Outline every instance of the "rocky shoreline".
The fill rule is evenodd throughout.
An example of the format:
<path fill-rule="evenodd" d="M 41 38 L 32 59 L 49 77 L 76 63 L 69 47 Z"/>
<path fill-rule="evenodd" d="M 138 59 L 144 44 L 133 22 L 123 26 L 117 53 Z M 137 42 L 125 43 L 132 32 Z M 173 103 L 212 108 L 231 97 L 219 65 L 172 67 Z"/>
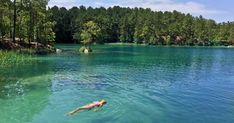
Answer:
<path fill-rule="evenodd" d="M 56 52 L 56 48 L 55 48 L 51 45 L 47 44 L 43 44 L 38 42 L 32 42 L 28 43 L 22 42 L 14 42 L 6 40 L 2 40 L 4 41 L 0 41 L 0 49 L 4 50 L 19 51 L 20 53 L 37 54 L 45 54 L 52 53 Z"/>

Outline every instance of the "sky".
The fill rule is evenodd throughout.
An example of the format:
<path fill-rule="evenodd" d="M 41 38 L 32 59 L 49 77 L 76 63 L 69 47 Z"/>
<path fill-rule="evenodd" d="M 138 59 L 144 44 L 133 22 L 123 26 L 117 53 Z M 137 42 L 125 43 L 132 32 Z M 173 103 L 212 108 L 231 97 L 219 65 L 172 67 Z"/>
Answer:
<path fill-rule="evenodd" d="M 171 11 L 176 10 L 183 13 L 189 13 L 193 15 L 193 16 L 197 16 L 201 15 L 206 18 L 208 19 L 212 19 L 218 22 L 221 22 L 234 21 L 234 9 L 233 4 L 234 6 L 234 0 L 50 0 L 49 5 L 51 7 L 55 5 L 59 7 L 65 7 L 68 9 L 74 6 L 78 6 L 77 7 L 82 5 L 86 6 L 99 7 L 111 7 L 115 6 L 128 7 L 132 8 L 135 7 L 150 8 L 154 11 Z"/>

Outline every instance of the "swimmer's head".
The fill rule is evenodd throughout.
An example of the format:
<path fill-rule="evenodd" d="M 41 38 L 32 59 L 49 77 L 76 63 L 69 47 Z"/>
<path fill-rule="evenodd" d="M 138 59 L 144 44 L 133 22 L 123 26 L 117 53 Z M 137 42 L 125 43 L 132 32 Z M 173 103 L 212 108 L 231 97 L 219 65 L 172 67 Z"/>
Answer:
<path fill-rule="evenodd" d="M 106 100 L 102 100 L 100 101 L 101 105 L 103 105 L 107 103 Z"/>

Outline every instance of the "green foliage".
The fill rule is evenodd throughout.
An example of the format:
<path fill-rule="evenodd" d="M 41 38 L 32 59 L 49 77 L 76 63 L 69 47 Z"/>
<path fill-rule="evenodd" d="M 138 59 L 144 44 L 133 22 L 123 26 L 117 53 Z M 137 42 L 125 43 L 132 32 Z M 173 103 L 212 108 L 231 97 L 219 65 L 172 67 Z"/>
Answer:
<path fill-rule="evenodd" d="M 0 68 L 3 67 L 9 67 L 13 65 L 19 65 L 31 63 L 33 61 L 31 60 L 32 56 L 31 55 L 21 54 L 15 52 L 9 51 L 1 51 L 0 49 Z"/>
<path fill-rule="evenodd" d="M 92 36 L 88 32 L 84 31 L 84 24 L 91 21 L 95 22 L 101 30 L 99 36 L 94 40 L 98 43 L 112 43 L 116 42 L 129 43 L 135 42 L 136 43 L 140 43 L 160 45 L 210 45 L 214 44 L 214 42 L 218 45 L 223 45 L 223 41 L 230 43 L 232 37 L 230 27 L 234 25 L 234 22 L 220 23 L 216 23 L 215 21 L 206 19 L 201 16 L 199 17 L 194 17 L 189 14 L 184 14 L 176 11 L 170 12 L 163 12 L 151 11 L 150 9 L 134 8 L 123 8 L 116 6 L 107 9 L 102 7 L 100 8 L 93 8 L 89 7 L 87 8 L 83 6 L 78 7 L 74 7 L 68 10 L 64 8 L 59 8 L 55 6 L 51 8 L 52 12 L 53 19 L 56 23 L 54 30 L 56 34 L 56 42 L 70 43 L 73 42 L 81 43 L 88 42 L 93 42 Z"/>
<path fill-rule="evenodd" d="M 51 20 L 51 13 L 48 9 L 47 11 L 48 0 L 18 0 L 14 3 L 15 0 L 14 1 L 10 0 L 1 0 L 0 9 L 0 36 L 4 39 L 12 39 L 14 36 L 22 42 L 28 42 L 35 41 L 46 44 L 47 43 L 52 44 L 55 38 L 55 34 L 53 31 L 54 25 L 55 27 L 55 22 Z"/>
<path fill-rule="evenodd" d="M 16 0 L 16 4 L 11 0 L 0 0 L 0 40 L 13 38 L 13 30 L 15 30 L 15 36 L 22 42 L 29 42 L 36 41 L 44 44 L 63 43 L 75 43 L 73 42 L 81 43 L 88 45 L 94 42 L 101 43 L 110 43 L 114 42 L 131 43 L 133 42 L 138 43 L 158 45 L 199 45 L 203 46 L 214 45 L 233 45 L 234 36 L 233 31 L 234 22 L 218 23 L 213 20 L 206 19 L 201 16 L 197 17 L 194 17 L 189 14 L 184 14 L 176 11 L 170 12 L 153 11 L 149 9 L 137 8 L 122 8 L 118 6 L 111 7 L 106 9 L 102 7 L 98 8 L 86 7 L 82 6 L 78 7 L 74 7 L 68 10 L 64 7 L 60 8 L 56 6 L 47 9 L 48 0 Z M 14 20 L 14 4 L 16 8 L 16 20 Z M 14 28 L 14 21 L 16 24 L 15 28 Z"/>
<path fill-rule="evenodd" d="M 92 21 L 88 21 L 87 23 L 84 23 L 82 32 L 81 32 L 80 36 L 82 40 L 81 42 L 86 46 L 88 46 L 96 40 L 99 35 L 101 30 L 96 23 Z"/>
<path fill-rule="evenodd" d="M 9 31 L 10 24 L 9 22 L 10 22 L 8 17 L 7 16 L 8 11 L 7 6 L 10 1 L 8 0 L 0 0 L 0 4 L 1 2 L 0 7 L 0 38 L 3 38 L 6 34 L 7 36 L 7 32 Z"/>
<path fill-rule="evenodd" d="M 55 33 L 53 31 L 53 29 L 52 29 L 55 24 L 55 22 L 47 22 L 43 24 L 44 29 L 42 33 L 42 38 L 41 36 L 43 42 L 44 41 L 48 41 L 45 43 L 52 44 L 55 40 L 54 41 L 55 37 Z"/>
<path fill-rule="evenodd" d="M 231 27 L 229 32 L 230 32 L 228 39 L 229 43 L 230 44 L 234 44 L 234 25 L 231 26 L 233 27 Z"/>

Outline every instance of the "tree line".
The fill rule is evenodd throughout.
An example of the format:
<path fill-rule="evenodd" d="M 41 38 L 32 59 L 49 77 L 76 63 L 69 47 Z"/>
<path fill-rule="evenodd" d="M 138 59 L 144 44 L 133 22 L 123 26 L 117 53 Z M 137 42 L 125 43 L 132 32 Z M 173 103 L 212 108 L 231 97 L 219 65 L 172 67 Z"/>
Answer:
<path fill-rule="evenodd" d="M 62 7 L 60 8 L 56 6 L 49 8 L 48 5 L 49 0 L 0 0 L 0 41 L 11 39 L 14 43 L 16 38 L 16 40 L 22 42 L 32 42 L 51 43 L 55 41 L 57 43 L 87 43 L 95 41 L 97 43 L 111 43 L 115 42 L 147 44 L 154 45 L 199 45 L 203 46 L 220 45 L 234 45 L 234 22 L 218 23 L 210 19 L 206 19 L 201 16 L 195 17 L 189 14 L 181 13 L 177 11 L 170 12 L 152 11 L 151 9 L 135 8 L 125 8 L 117 6 L 106 8 L 102 7 L 98 8 L 86 7 L 82 6 L 69 9 Z"/>
<path fill-rule="evenodd" d="M 51 14 L 52 14 L 47 7 L 49 0 L 0 0 L 0 41 L 7 40 L 9 40 L 15 42 L 27 43 L 34 42 L 39 42 L 44 44 L 48 44 L 53 43 L 55 38 L 55 34 L 53 30 L 56 22 L 52 20 L 51 19 Z"/>
<path fill-rule="evenodd" d="M 49 9 L 52 14 L 51 19 L 56 22 L 54 30 L 56 36 L 55 41 L 58 43 L 79 43 L 83 41 L 82 37 L 82 33 L 85 27 L 85 25 L 91 21 L 98 25 L 100 32 L 98 36 L 96 36 L 95 41 L 97 43 L 111 43 L 115 42 L 132 43 L 141 43 L 153 45 L 193 45 L 207 46 L 218 45 L 234 45 L 234 22 L 217 23 L 216 21 L 210 19 L 206 19 L 201 16 L 197 17 L 193 17 L 192 15 L 188 14 L 181 13 L 177 11 L 170 12 L 152 11 L 151 9 L 135 8 L 124 8 L 117 6 L 106 8 L 102 7 L 98 8 L 86 7 L 82 6 L 69 9 L 62 7 L 61 8 L 55 6 Z"/>

